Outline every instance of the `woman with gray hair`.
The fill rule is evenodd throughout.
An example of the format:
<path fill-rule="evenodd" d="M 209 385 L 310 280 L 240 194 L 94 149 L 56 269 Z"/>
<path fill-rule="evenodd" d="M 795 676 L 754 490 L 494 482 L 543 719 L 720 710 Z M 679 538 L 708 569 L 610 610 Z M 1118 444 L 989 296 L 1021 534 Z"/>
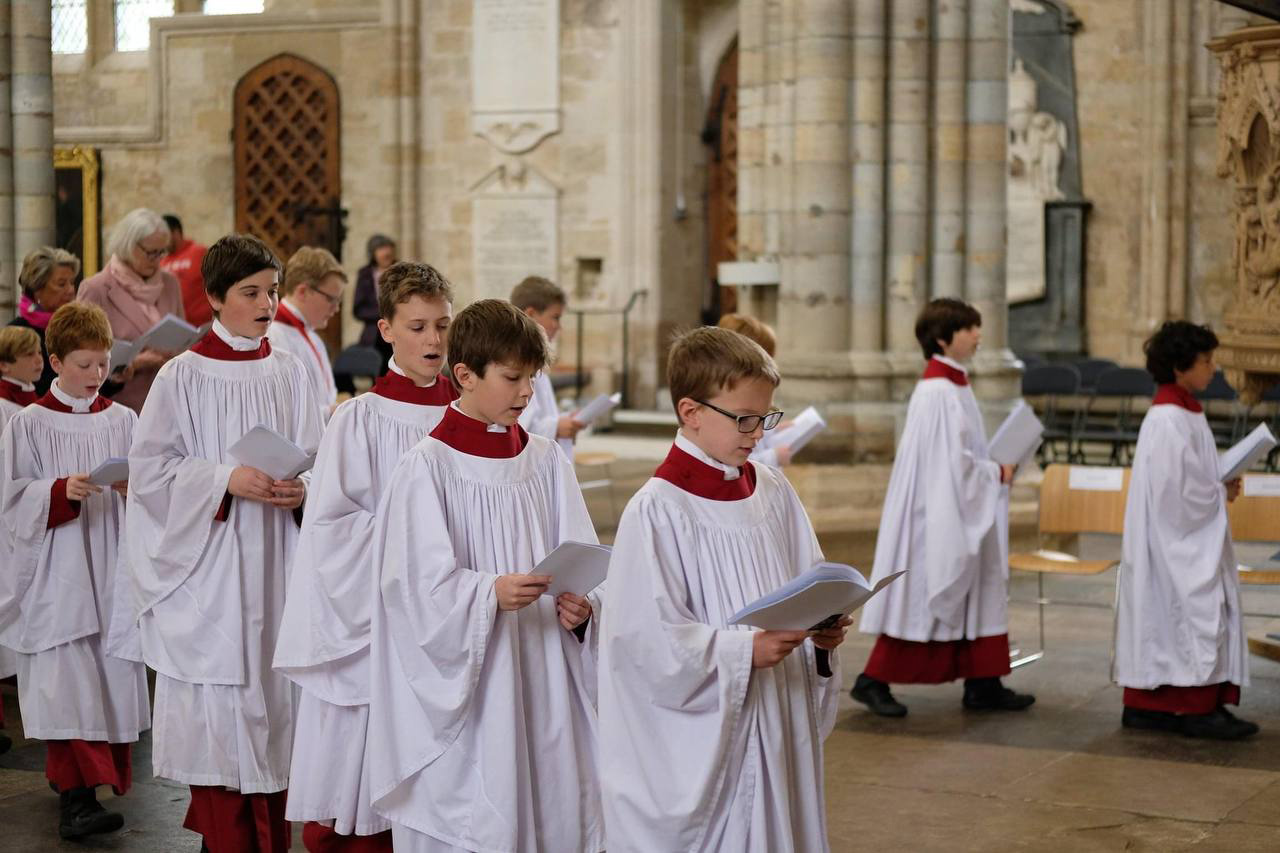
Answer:
<path fill-rule="evenodd" d="M 170 235 L 169 227 L 158 213 L 146 208 L 138 208 L 125 215 L 112 231 L 106 247 L 110 257 L 104 269 L 82 283 L 77 299 L 100 306 L 107 314 L 116 340 L 135 340 L 169 314 L 185 318 L 179 281 L 171 274 L 160 269 L 160 262 L 168 250 Z M 114 400 L 140 412 L 155 375 L 161 366 L 175 354 L 145 348 L 133 361 L 122 389 L 114 395 Z"/>
<path fill-rule="evenodd" d="M 41 377 L 35 384 L 35 392 L 41 396 L 46 393 L 55 375 L 50 366 L 44 343 L 44 331 L 54 310 L 76 298 L 75 279 L 80 270 L 80 259 L 64 249 L 45 246 L 32 251 L 24 259 L 18 280 L 22 291 L 18 315 L 9 325 L 32 328 L 40 338 L 44 367 Z"/>

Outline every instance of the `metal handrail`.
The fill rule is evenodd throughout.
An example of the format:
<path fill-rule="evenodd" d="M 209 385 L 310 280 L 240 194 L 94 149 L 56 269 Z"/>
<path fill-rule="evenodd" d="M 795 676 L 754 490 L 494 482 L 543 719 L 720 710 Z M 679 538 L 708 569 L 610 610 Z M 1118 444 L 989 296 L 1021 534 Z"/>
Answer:
<path fill-rule="evenodd" d="M 629 324 L 629 316 L 639 298 L 648 294 L 647 289 L 640 289 L 632 292 L 623 308 L 588 308 L 570 309 L 569 313 L 574 313 L 576 334 L 575 349 L 575 395 L 580 398 L 585 384 L 585 377 L 583 369 L 584 351 L 584 319 L 587 314 L 602 316 L 619 314 L 622 322 L 622 344 L 620 389 L 622 408 L 629 407 L 630 375 L 629 352 L 630 341 Z"/>

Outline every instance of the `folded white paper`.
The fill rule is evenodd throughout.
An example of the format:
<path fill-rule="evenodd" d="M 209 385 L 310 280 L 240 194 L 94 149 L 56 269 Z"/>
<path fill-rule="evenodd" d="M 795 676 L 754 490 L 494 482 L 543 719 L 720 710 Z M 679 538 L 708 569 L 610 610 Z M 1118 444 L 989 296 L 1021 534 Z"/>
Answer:
<path fill-rule="evenodd" d="M 989 444 L 989 452 L 992 459 L 1000 464 L 1015 465 L 1022 465 L 1028 462 L 1041 443 L 1044 427 L 1031 408 L 1025 401 L 1019 400 L 1010 414 L 996 431 Z"/>
<path fill-rule="evenodd" d="M 112 345 L 110 368 L 112 372 L 131 363 L 143 350 L 149 348 L 164 352 L 180 353 L 194 345 L 207 331 L 211 324 L 196 328 L 182 319 L 172 314 L 168 314 L 147 331 L 133 341 L 116 340 Z"/>
<path fill-rule="evenodd" d="M 796 453 L 827 427 L 827 423 L 813 406 L 809 406 L 798 415 L 786 428 L 781 430 L 771 445 L 788 447 L 792 455 Z"/>
<path fill-rule="evenodd" d="M 584 596 L 605 580 L 612 548 L 605 545 L 566 541 L 559 545 L 531 570 L 530 574 L 552 576 L 553 580 L 544 595 L 557 596 L 564 592 Z"/>
<path fill-rule="evenodd" d="M 99 486 L 109 486 L 119 482 L 127 481 L 129 476 L 129 466 L 127 458 L 114 457 L 108 459 L 96 467 L 89 475 L 90 482 Z"/>
<path fill-rule="evenodd" d="M 268 427 L 260 425 L 250 430 L 228 449 L 228 453 L 236 462 L 262 471 L 275 480 L 289 480 L 310 469 L 315 463 L 316 454 L 309 454 L 289 439 Z"/>
<path fill-rule="evenodd" d="M 1219 467 L 1221 480 L 1226 482 L 1241 476 L 1269 453 L 1277 445 L 1277 441 L 1265 423 L 1260 423 L 1253 431 L 1238 443 L 1221 454 Z"/>
<path fill-rule="evenodd" d="M 582 425 L 590 424 L 604 415 L 620 404 L 621 400 L 620 391 L 613 394 L 601 394 L 573 414 L 573 420 Z"/>
<path fill-rule="evenodd" d="M 872 597 L 905 572 L 892 573 L 872 587 L 856 568 L 843 564 L 820 562 L 773 592 L 744 607 L 729 620 L 730 624 L 751 626 L 768 630 L 817 630 L 833 626 L 840 617 L 849 615 L 861 607 Z"/>

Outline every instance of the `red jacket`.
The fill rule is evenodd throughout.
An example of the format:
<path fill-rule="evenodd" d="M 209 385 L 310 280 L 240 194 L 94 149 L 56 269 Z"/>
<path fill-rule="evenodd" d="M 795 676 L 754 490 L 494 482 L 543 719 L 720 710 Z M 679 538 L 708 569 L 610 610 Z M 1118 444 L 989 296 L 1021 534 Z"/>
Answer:
<path fill-rule="evenodd" d="M 161 268 L 170 272 L 179 280 L 186 320 L 194 326 L 199 327 L 212 320 L 212 310 L 206 294 L 200 266 L 208 248 L 185 238 L 176 251 L 164 258 L 160 264 Z"/>

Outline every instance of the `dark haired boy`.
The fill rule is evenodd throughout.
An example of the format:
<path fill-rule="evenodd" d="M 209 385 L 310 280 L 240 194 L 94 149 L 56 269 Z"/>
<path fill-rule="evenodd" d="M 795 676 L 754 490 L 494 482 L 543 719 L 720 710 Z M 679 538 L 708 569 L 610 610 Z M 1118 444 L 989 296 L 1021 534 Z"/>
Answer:
<path fill-rule="evenodd" d="M 1209 328 L 1182 321 L 1166 322 L 1144 345 L 1148 370 L 1160 385 L 1140 428 L 1126 508 L 1122 565 L 1118 585 L 1114 680 L 1124 688 L 1123 727 L 1176 732 L 1192 737 L 1234 740 L 1258 733 L 1258 725 L 1235 717 L 1225 706 L 1239 703 L 1241 688 L 1249 683 L 1246 637 L 1242 622 L 1238 575 L 1226 507 L 1240 492 L 1240 481 L 1221 482 L 1215 439 L 1195 395 L 1207 388 L 1215 373 L 1213 354 L 1219 340 Z"/>
<path fill-rule="evenodd" d="M 461 393 L 429 436 L 406 454 L 395 469 L 382 502 L 373 537 L 379 580 L 372 621 L 369 745 L 372 793 L 376 810 L 391 820 L 396 853 L 499 850 L 592 853 L 605 849 L 596 762 L 593 651 L 584 628 L 594 609 L 594 596 L 542 596 L 552 579 L 529 572 L 562 541 L 597 541 L 571 465 L 554 440 L 526 433 L 517 423 L 532 394 L 532 378 L 547 362 L 546 340 L 535 322 L 504 300 L 480 300 L 454 317 L 448 347 L 449 375 Z"/>
<path fill-rule="evenodd" d="M 284 813 L 294 721 L 294 685 L 270 668 L 284 604 L 287 565 L 298 537 L 293 513 L 303 502 L 306 478 L 281 481 L 231 458 L 227 449 L 255 426 L 266 425 L 308 452 L 316 450 L 323 425 L 304 365 L 290 353 L 273 351 L 265 336 L 278 307 L 280 263 L 263 243 L 252 236 L 231 234 L 215 242 L 205 255 L 201 271 L 216 319 L 206 337 L 161 368 L 141 415 L 130 454 L 130 497 L 122 562 L 132 573 L 133 614 L 141 631 L 140 657 L 156 672 L 153 755 L 154 775 L 190 785 L 192 796 L 184 826 L 200 834 L 210 853 L 285 851 L 290 837 Z"/>
<path fill-rule="evenodd" d="M 852 690 L 853 697 L 881 716 L 904 717 L 908 709 L 891 694 L 890 683 L 938 684 L 964 678 L 963 708 L 975 710 L 1025 710 L 1035 698 L 1004 687 L 1000 677 L 1011 672 L 1007 630 L 1007 555 L 1008 487 L 1015 470 L 990 459 L 982 418 L 964 366 L 981 344 L 981 315 L 970 305 L 954 298 L 933 299 L 920 313 L 915 329 L 927 366 L 909 401 L 905 426 L 895 457 L 880 524 L 872 577 L 874 581 L 900 570 L 907 574 L 864 607 L 859 630 L 879 637 Z"/>
<path fill-rule="evenodd" d="M 549 343 L 555 341 L 561 328 L 562 317 L 567 305 L 567 298 L 563 290 L 548 279 L 538 276 L 528 276 L 513 289 L 510 300 L 515 307 L 532 319 L 543 329 Z M 554 439 L 573 440 L 583 427 L 571 414 L 560 414 L 550 377 L 544 368 L 534 379 L 533 395 L 520 420 L 520 424 L 531 433 Z"/>

